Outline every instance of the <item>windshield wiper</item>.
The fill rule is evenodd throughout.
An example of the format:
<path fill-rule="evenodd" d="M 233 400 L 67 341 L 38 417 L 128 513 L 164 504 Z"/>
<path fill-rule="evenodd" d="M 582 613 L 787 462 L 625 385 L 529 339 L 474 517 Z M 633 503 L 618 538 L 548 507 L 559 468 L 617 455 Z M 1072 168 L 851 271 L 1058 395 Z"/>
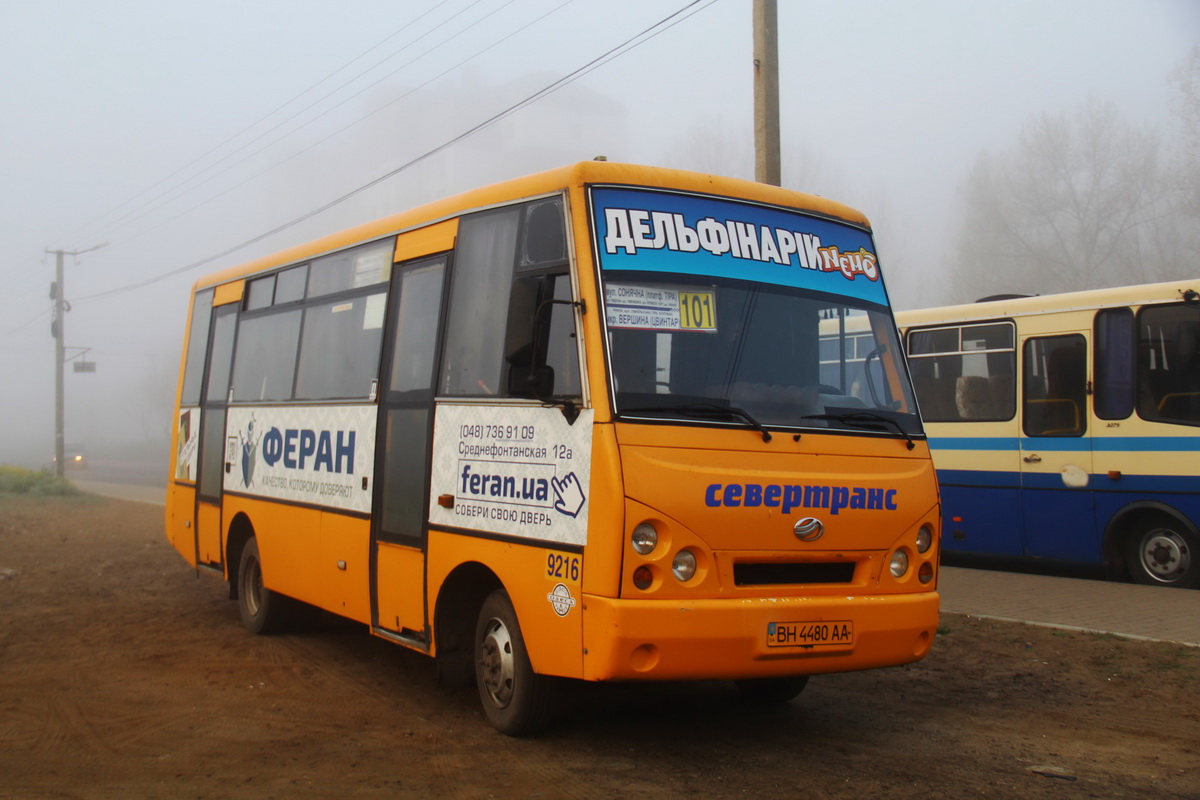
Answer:
<path fill-rule="evenodd" d="M 915 448 L 915 444 L 912 438 L 896 420 L 888 417 L 870 412 L 852 412 L 840 414 L 819 414 L 805 415 L 802 419 L 815 419 L 836 421 L 849 426 L 864 427 L 881 424 L 892 427 L 905 439 L 907 449 L 911 450 Z"/>
<path fill-rule="evenodd" d="M 727 406 L 711 403 L 691 403 L 685 404 L 654 406 L 620 409 L 619 414 L 652 412 L 679 413 L 691 416 L 712 415 L 717 414 L 737 417 L 745 421 L 755 430 L 761 433 L 764 442 L 771 442 L 772 436 L 766 427 L 745 410 L 734 406 Z"/>

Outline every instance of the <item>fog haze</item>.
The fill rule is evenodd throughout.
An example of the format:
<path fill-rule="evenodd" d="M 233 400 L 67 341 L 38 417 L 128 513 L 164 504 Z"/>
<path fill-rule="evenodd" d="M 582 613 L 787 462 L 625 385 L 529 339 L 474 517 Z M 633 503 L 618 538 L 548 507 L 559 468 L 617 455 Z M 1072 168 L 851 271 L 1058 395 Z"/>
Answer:
<path fill-rule="evenodd" d="M 620 160 L 753 177 L 751 0 L 408 0 L 168 3 L 0 0 L 0 102 L 5 122 L 0 128 L 0 464 L 46 466 L 54 444 L 54 342 L 50 334 L 53 251 L 104 248 L 66 259 L 66 345 L 86 349 L 96 373 L 66 373 L 66 441 L 85 445 L 94 457 L 161 459 L 163 473 L 189 287 L 200 276 L 355 224 L 478 185 L 601 155 Z M 1017 0 L 1001 3 L 779 0 L 782 184 L 856 205 L 872 219 L 890 293 L 899 308 L 945 303 L 949 271 L 971 268 L 951 257 L 964 183 L 978 154 L 1010 148 L 1033 115 L 1074 109 L 1091 99 L 1112 104 L 1127 122 L 1167 134 L 1170 74 L 1200 41 L 1200 4 L 1190 0 Z M 527 98 L 557 84 L 555 91 L 460 139 Z M 311 213 L 410 163 L 415 163 L 321 213 Z M 635 47 L 601 58 L 631 39 Z"/>

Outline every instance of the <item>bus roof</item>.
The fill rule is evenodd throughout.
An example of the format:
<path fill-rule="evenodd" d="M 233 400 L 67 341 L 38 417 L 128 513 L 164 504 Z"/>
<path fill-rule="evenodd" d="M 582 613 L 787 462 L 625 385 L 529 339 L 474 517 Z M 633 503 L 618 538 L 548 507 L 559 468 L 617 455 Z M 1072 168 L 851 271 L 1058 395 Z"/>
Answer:
<path fill-rule="evenodd" d="M 1182 300 L 1186 292 L 1200 292 L 1200 278 L 1167 282 L 1025 297 L 1015 297 L 997 300 L 907 311 L 896 313 L 898 325 L 904 327 L 968 320 L 991 319 L 1106 307 L 1139 305 L 1152 302 L 1165 302 Z"/>
<path fill-rule="evenodd" d="M 309 259 L 362 242 L 430 224 L 468 211 L 563 190 L 567 187 L 589 184 L 612 184 L 679 189 L 698 193 L 741 198 L 770 205 L 798 208 L 869 229 L 869 222 L 861 212 L 832 200 L 761 183 L 700 173 L 604 161 L 586 161 L 478 188 L 370 222 L 202 277 L 194 284 L 194 290 L 217 285 L 276 267 Z"/>

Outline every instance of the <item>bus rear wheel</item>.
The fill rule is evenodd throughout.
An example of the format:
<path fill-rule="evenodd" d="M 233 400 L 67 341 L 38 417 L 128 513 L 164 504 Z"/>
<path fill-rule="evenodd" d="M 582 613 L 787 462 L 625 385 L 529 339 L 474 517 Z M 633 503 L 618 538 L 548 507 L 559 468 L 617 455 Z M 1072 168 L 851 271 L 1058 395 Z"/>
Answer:
<path fill-rule="evenodd" d="M 485 717 L 499 732 L 512 736 L 528 735 L 543 730 L 550 724 L 553 710 L 553 679 L 534 672 L 527 653 L 515 611 L 506 592 L 497 589 L 488 596 L 482 606 L 476 628 L 474 655 L 476 679 Z"/>
<path fill-rule="evenodd" d="M 1133 579 L 1140 584 L 1188 588 L 1200 588 L 1200 545 L 1194 535 L 1176 520 L 1160 518 L 1144 522 L 1135 527 L 1127 542 L 1128 549 L 1127 560 Z"/>
<path fill-rule="evenodd" d="M 238 601 L 243 625 L 251 632 L 257 634 L 267 634 L 280 631 L 285 627 L 292 609 L 290 599 L 269 589 L 264 586 L 261 560 L 256 540 L 252 537 L 243 548 L 239 562 L 238 577 Z"/>

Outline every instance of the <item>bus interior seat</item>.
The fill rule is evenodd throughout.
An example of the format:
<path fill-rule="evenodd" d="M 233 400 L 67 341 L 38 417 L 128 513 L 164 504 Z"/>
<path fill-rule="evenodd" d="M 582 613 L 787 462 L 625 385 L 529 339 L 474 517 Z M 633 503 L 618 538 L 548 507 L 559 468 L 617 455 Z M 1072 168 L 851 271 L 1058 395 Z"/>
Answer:
<path fill-rule="evenodd" d="M 955 403 L 959 416 L 963 419 L 987 419 L 995 417 L 995 409 L 992 397 L 991 385 L 986 377 L 974 375 L 959 376 L 956 381 L 955 398 Z"/>
<path fill-rule="evenodd" d="M 1026 400 L 1024 412 L 1024 430 L 1029 435 L 1042 435 L 1046 436 L 1063 435 L 1073 435 L 1082 433 L 1080 410 L 1075 401 L 1067 398 L 1047 398 Z"/>

